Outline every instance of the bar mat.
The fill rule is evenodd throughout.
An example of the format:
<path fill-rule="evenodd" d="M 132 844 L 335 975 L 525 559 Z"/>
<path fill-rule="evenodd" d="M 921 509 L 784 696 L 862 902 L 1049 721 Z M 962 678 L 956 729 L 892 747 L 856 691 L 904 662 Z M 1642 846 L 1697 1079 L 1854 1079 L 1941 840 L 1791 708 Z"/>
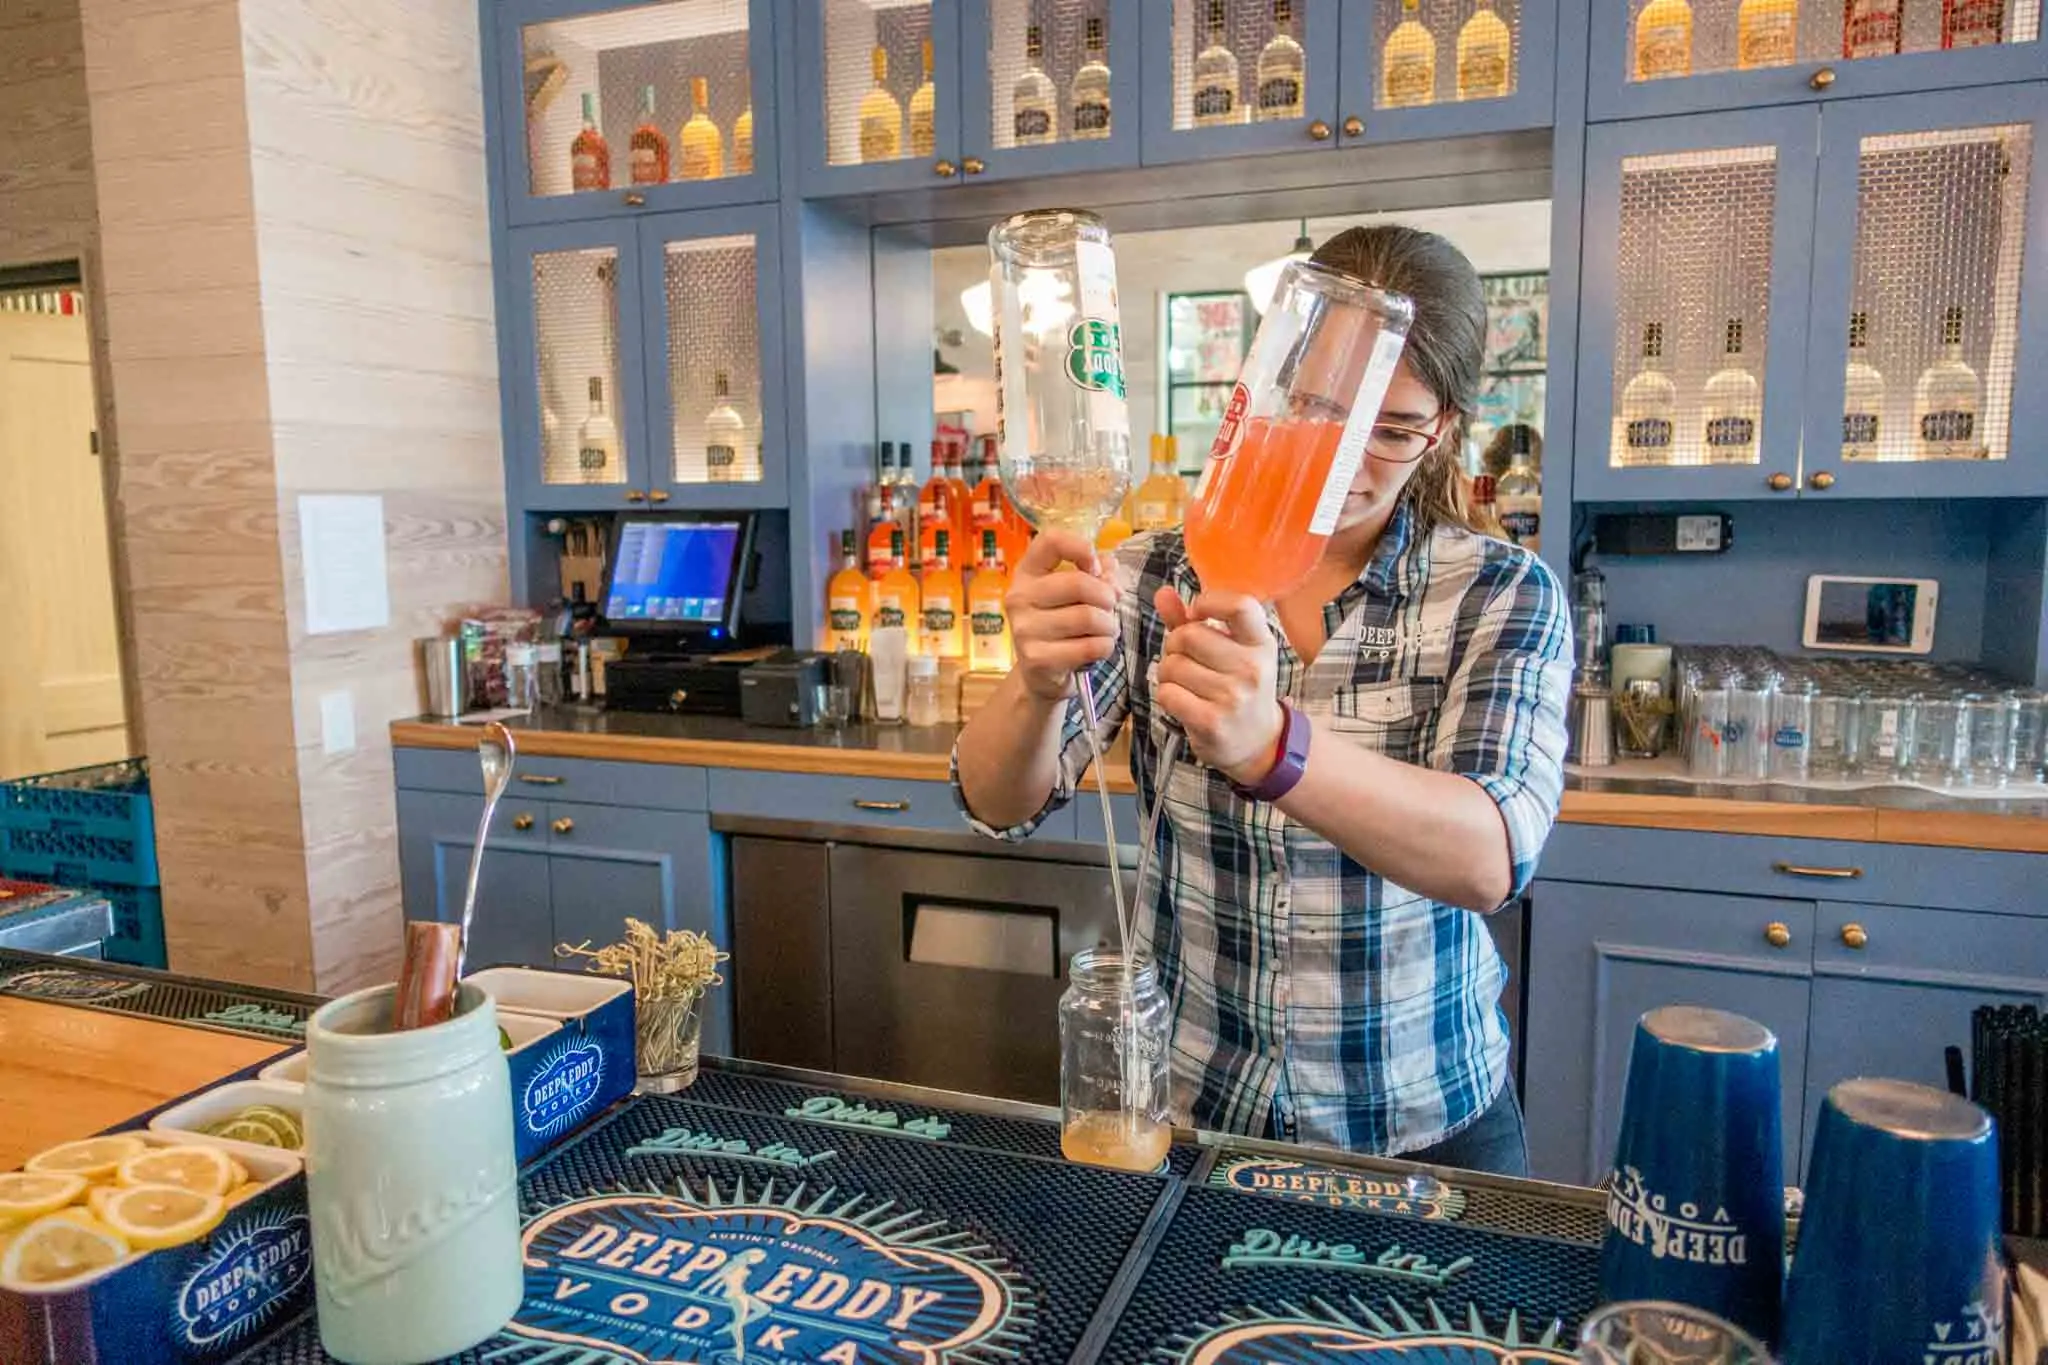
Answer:
<path fill-rule="evenodd" d="M 902 1125 L 934 1117 L 949 1127 L 951 1139 L 960 1144 L 1054 1159 L 1061 1157 L 1059 1128 L 1053 1122 L 1006 1117 L 878 1099 L 842 1096 L 827 1088 L 715 1069 L 715 1063 L 708 1063 L 683 1097 L 695 1102 L 778 1115 L 808 1105 L 826 1115 L 836 1107 L 863 1106 L 870 1111 L 894 1112 Z M 1182 1177 L 1191 1173 L 1203 1150 L 1192 1144 L 1176 1144 L 1168 1153 L 1167 1170 Z"/>
<path fill-rule="evenodd" d="M 1443 1362 L 1461 1365 L 1570 1365 L 1579 1321 L 1597 1301 L 1598 1246 L 1578 1241 L 1490 1231 L 1459 1221 L 1322 1206 L 1203 1186 L 1189 1191 L 1096 1357 L 1113 1365 L 1297 1365 L 1327 1360 Z"/>
<path fill-rule="evenodd" d="M 152 970 L 0 950 L 0 994 L 217 1030 L 272 1041 L 303 1042 L 306 1021 L 324 1000 L 295 993 L 201 981 Z"/>
<path fill-rule="evenodd" d="M 881 1362 L 893 1365 L 1067 1364 L 1162 1200 L 1181 1186 L 1163 1176 L 1127 1175 L 935 1141 L 920 1142 L 662 1097 L 642 1097 L 526 1174 L 521 1184 L 527 1258 L 526 1303 L 508 1331 L 456 1358 L 465 1365 L 563 1365 L 618 1361 Z M 239 1365 L 326 1365 L 312 1314 L 237 1360 Z"/>

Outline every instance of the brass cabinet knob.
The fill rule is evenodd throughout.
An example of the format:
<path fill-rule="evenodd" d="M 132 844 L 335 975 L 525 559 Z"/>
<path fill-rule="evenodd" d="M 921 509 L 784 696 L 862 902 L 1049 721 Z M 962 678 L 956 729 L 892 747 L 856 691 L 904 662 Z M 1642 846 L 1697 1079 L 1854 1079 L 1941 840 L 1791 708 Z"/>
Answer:
<path fill-rule="evenodd" d="M 1346 137 L 1359 137 L 1365 134 L 1365 124 L 1362 119 L 1355 115 L 1346 118 L 1341 129 Z"/>
<path fill-rule="evenodd" d="M 1329 124 L 1322 120 L 1318 119 L 1313 121 L 1308 125 L 1307 132 L 1310 139 L 1317 141 L 1326 141 L 1332 136 L 1332 130 Z"/>
<path fill-rule="evenodd" d="M 958 168 L 951 160 L 941 160 L 934 164 L 934 173 L 941 178 L 952 178 L 958 174 Z"/>
<path fill-rule="evenodd" d="M 1790 927 L 1782 922 L 1772 922 L 1767 926 L 1764 936 L 1770 946 L 1781 949 L 1789 946 L 1792 939 Z"/>
<path fill-rule="evenodd" d="M 1767 479 L 1767 486 L 1773 491 L 1782 492 L 1791 490 L 1794 486 L 1794 480 L 1791 475 L 1783 472 L 1778 472 L 1770 475 Z"/>
<path fill-rule="evenodd" d="M 647 495 L 641 490 L 636 489 L 626 490 L 625 497 L 629 503 L 639 503 L 645 501 Z"/>
<path fill-rule="evenodd" d="M 688 689 L 676 689 L 669 695 L 669 703 L 672 710 L 680 711 L 686 703 L 689 695 Z"/>
<path fill-rule="evenodd" d="M 1832 472 L 1825 470 L 1820 470 L 1809 476 L 1808 484 L 1811 488 L 1818 491 L 1825 491 L 1833 487 L 1836 482 L 1836 477 Z"/>
<path fill-rule="evenodd" d="M 629 207 L 643 207 L 647 202 L 644 194 L 636 192 L 628 192 L 623 197 L 623 203 Z"/>
<path fill-rule="evenodd" d="M 1853 922 L 1844 925 L 1840 932 L 1841 941 L 1850 950 L 1862 950 L 1867 946 L 1869 939 L 1868 933 L 1862 925 Z"/>
<path fill-rule="evenodd" d="M 652 503 L 664 503 L 670 500 L 670 494 L 665 490 L 655 489 L 648 494 L 648 500 Z"/>
<path fill-rule="evenodd" d="M 1836 73 L 1832 67 L 1823 67 L 1813 73 L 1809 83 L 1811 88 L 1816 91 L 1824 91 L 1831 87 L 1836 81 Z"/>
<path fill-rule="evenodd" d="M 530 813 L 519 813 L 514 818 L 512 823 L 515 830 L 523 832 L 532 829 L 535 823 L 535 817 Z"/>
<path fill-rule="evenodd" d="M 983 173 L 986 168 L 985 164 L 981 159 L 971 156 L 962 158 L 961 167 L 966 175 L 977 175 Z"/>
<path fill-rule="evenodd" d="M 574 831 L 574 820 L 568 817 L 561 817 L 552 821 L 551 828 L 554 833 L 560 835 L 568 835 Z"/>

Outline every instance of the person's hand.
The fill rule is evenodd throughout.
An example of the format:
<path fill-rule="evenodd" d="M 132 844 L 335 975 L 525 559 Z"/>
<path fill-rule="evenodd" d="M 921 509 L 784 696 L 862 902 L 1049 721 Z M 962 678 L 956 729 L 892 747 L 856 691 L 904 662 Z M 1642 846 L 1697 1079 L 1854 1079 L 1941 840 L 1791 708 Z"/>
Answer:
<path fill-rule="evenodd" d="M 1285 718 L 1276 695 L 1278 644 L 1259 601 L 1239 593 L 1203 593 L 1187 604 L 1169 587 L 1159 589 L 1154 604 L 1169 632 L 1156 677 L 1155 701 L 1183 727 L 1195 757 L 1241 786 L 1255 786 L 1271 769 Z"/>
<path fill-rule="evenodd" d="M 1109 579 L 1109 564 L 1084 538 L 1066 531 L 1046 530 L 1035 538 L 1015 569 L 1005 603 L 1010 618 L 1015 654 L 1015 669 L 1028 692 L 1044 701 L 1060 701 L 1073 694 L 1075 673 L 1108 657 L 1117 645 L 1116 589 Z"/>

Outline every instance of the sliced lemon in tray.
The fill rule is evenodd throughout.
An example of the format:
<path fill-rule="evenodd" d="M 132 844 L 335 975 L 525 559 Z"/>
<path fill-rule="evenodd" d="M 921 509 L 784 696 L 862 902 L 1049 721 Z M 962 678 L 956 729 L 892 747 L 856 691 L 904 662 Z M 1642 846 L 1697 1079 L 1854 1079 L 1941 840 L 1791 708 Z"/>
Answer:
<path fill-rule="evenodd" d="M 281 1107 L 268 1104 L 257 1104 L 245 1107 L 206 1127 L 204 1131 L 212 1136 L 294 1151 L 302 1150 L 304 1145 L 303 1123 L 297 1115 Z"/>
<path fill-rule="evenodd" d="M 201 1238 L 218 1225 L 225 1213 L 225 1200 L 218 1194 L 202 1194 L 180 1186 L 143 1184 L 105 1190 L 93 1209 L 102 1223 L 130 1246 L 142 1250 L 174 1246 Z"/>
<path fill-rule="evenodd" d="M 125 1258 L 131 1249 L 126 1240 L 113 1230 L 97 1223 L 81 1210 L 68 1210 L 38 1219 L 13 1234 L 0 1261 L 0 1285 L 12 1289 L 53 1289 L 111 1267 Z"/>
<path fill-rule="evenodd" d="M 236 1164 L 218 1147 L 195 1144 L 148 1149 L 123 1161 L 118 1169 L 118 1183 L 122 1186 L 169 1185 L 207 1196 L 221 1196 L 241 1180 Z"/>
<path fill-rule="evenodd" d="M 83 1175 L 53 1172 L 15 1172 L 0 1175 L 0 1226 L 6 1226 L 36 1218 L 77 1202 L 86 1192 L 90 1182 Z"/>
<path fill-rule="evenodd" d="M 29 1159 L 25 1166 L 27 1172 L 77 1174 L 91 1180 L 112 1178 L 121 1163 L 144 1152 L 147 1144 L 137 1134 L 117 1134 L 68 1142 L 46 1150 Z"/>

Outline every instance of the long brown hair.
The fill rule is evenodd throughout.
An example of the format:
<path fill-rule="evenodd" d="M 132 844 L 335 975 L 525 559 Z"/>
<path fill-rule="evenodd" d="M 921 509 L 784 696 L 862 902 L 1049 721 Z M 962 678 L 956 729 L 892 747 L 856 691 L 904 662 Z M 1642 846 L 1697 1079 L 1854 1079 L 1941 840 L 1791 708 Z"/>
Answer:
<path fill-rule="evenodd" d="M 1486 320 L 1484 296 L 1477 272 L 1457 246 L 1438 234 L 1398 224 L 1349 228 L 1324 242 L 1313 254 L 1313 262 L 1413 300 L 1415 311 L 1403 355 L 1411 371 L 1452 415 L 1439 442 L 1424 456 L 1403 490 L 1421 536 L 1446 523 L 1484 532 L 1473 516 L 1460 463 L 1466 421 L 1477 403 L 1482 376 Z"/>

